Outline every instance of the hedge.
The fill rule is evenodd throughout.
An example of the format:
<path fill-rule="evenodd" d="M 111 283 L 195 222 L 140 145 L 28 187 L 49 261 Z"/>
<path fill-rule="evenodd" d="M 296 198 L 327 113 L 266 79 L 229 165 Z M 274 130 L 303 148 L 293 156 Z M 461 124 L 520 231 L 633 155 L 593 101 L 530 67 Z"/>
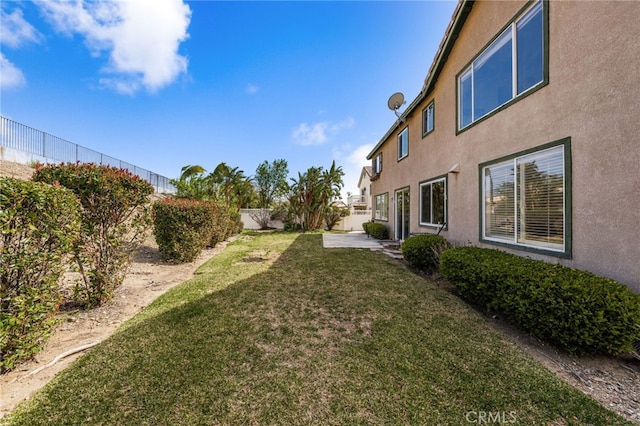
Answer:
<path fill-rule="evenodd" d="M 375 222 L 366 222 L 362 225 L 364 231 L 369 235 L 375 238 L 380 239 L 388 239 L 388 229 L 384 224 Z"/>
<path fill-rule="evenodd" d="M 497 250 L 474 247 L 461 247 L 445 251 L 441 257 L 441 274 L 458 288 L 463 297 L 485 308 L 501 313 L 508 320 L 536 336 L 570 353 L 617 354 L 630 351 L 634 342 L 640 340 L 640 298 L 625 286 L 610 279 L 597 276 L 589 272 L 522 257 Z"/>
<path fill-rule="evenodd" d="M 16 363 L 37 353 L 52 330 L 61 299 L 58 289 L 58 282 L 65 269 L 66 257 L 78 235 L 80 226 L 78 201 L 72 192 L 66 189 L 45 184 L 8 178 L 0 178 L 0 230 L 2 237 L 0 241 L 0 372 L 11 370 Z"/>
<path fill-rule="evenodd" d="M 209 202 L 184 199 L 170 199 L 155 202 L 153 206 L 154 234 L 161 256 L 164 260 L 179 263 L 193 261 L 210 242 L 214 231 L 217 210 L 215 205 Z"/>
<path fill-rule="evenodd" d="M 419 235 L 411 236 L 403 242 L 401 248 L 404 259 L 413 267 L 421 270 L 427 273 L 432 273 L 438 269 L 440 262 L 440 254 L 451 246 L 446 239 L 438 235 L 433 234 L 431 235 Z"/>

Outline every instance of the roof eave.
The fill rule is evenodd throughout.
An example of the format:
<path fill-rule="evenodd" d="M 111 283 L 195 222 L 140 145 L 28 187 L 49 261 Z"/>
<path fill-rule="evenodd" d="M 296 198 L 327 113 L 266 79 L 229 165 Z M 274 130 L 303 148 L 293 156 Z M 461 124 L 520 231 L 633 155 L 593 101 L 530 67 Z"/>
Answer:
<path fill-rule="evenodd" d="M 473 6 L 475 0 L 460 0 L 453 13 L 452 18 L 446 30 L 443 39 L 440 44 L 428 73 L 421 91 L 375 146 L 366 158 L 370 161 L 377 151 L 406 119 L 413 111 L 433 90 L 439 75 L 443 68 L 463 26 Z"/>

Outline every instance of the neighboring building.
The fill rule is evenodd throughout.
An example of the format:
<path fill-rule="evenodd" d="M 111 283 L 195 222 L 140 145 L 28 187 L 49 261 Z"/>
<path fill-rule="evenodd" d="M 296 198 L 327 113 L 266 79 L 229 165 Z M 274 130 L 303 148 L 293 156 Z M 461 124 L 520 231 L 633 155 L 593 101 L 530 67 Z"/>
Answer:
<path fill-rule="evenodd" d="M 348 196 L 348 206 L 354 210 L 371 210 L 371 180 L 372 170 L 371 166 L 363 166 L 358 183 L 359 195 L 353 194 Z"/>
<path fill-rule="evenodd" d="M 640 293 L 640 139 L 637 128 L 640 117 L 640 2 L 520 1 L 462 1 L 458 4 L 421 91 L 367 157 L 372 161 L 373 220 L 387 223 L 391 236 L 401 241 L 414 233 L 438 233 L 456 243 L 498 248 L 515 253 L 586 270 L 615 279 Z"/>

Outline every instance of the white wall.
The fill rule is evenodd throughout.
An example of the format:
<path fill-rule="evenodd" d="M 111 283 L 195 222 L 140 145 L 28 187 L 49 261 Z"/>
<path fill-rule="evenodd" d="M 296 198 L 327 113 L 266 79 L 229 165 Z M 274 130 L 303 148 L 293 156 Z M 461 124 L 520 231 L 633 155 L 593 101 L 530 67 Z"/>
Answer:
<path fill-rule="evenodd" d="M 336 226 L 334 226 L 333 230 L 353 231 L 362 231 L 362 224 L 371 220 L 371 210 L 362 210 L 360 211 L 352 211 L 350 216 L 341 219 Z M 258 223 L 251 218 L 250 213 L 259 212 L 259 209 L 241 209 L 241 219 L 244 224 L 244 228 L 254 230 L 260 229 Z M 270 227 L 278 229 L 283 229 L 285 225 L 280 221 L 271 221 L 269 224 Z"/>

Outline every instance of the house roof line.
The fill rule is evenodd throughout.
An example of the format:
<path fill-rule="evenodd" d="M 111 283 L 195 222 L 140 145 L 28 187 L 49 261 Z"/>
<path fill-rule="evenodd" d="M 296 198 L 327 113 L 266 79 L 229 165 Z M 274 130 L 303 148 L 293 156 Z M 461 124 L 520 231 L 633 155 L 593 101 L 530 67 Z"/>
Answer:
<path fill-rule="evenodd" d="M 366 174 L 370 179 L 372 175 L 372 166 L 363 166 L 359 179 L 357 187 L 359 188 L 362 182 L 363 178 L 363 176 Z"/>
<path fill-rule="evenodd" d="M 475 0 L 459 0 L 442 40 L 435 55 L 434 59 L 427 75 L 421 91 L 370 152 L 366 158 L 370 160 L 376 152 L 396 129 L 400 126 L 413 111 L 419 103 L 423 101 L 433 90 L 437 81 L 438 77 L 444 66 L 463 26 L 473 6 Z"/>

